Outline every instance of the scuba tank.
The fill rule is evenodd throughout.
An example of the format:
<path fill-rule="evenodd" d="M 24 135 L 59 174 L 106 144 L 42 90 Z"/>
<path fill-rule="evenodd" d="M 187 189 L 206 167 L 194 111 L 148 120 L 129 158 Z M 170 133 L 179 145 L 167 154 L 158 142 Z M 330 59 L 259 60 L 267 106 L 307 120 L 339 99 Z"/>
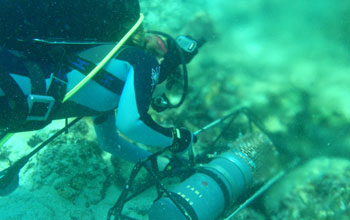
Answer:
<path fill-rule="evenodd" d="M 43 39 L 48 40 L 52 39 L 64 41 L 111 41 L 116 42 L 126 33 L 139 17 L 140 9 L 138 0 L 113 0 L 109 1 L 91 0 L 84 0 L 70 1 L 64 0 L 60 1 L 52 0 L 41 1 L 35 0 L 31 1 L 19 0 L 1 0 L 0 15 L 0 47 L 24 52 L 29 57 L 48 57 L 52 52 L 51 48 L 56 48 L 58 47 L 71 50 L 84 49 L 82 46 L 72 45 L 52 45 L 33 41 L 33 39 Z M 59 49 L 55 49 L 62 53 Z"/>

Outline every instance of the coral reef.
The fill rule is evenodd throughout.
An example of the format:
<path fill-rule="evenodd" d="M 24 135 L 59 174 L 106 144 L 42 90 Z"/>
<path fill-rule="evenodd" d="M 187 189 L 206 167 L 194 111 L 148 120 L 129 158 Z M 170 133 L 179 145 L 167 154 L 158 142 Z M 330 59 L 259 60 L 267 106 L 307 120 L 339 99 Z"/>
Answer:
<path fill-rule="evenodd" d="M 75 126 L 69 130 L 69 133 L 58 138 L 51 143 L 41 152 L 37 156 L 37 163 L 29 167 L 34 170 L 32 174 L 32 190 L 36 190 L 46 186 L 53 186 L 58 195 L 72 202 L 76 202 L 82 196 L 86 206 L 97 203 L 103 199 L 108 181 L 108 174 L 107 165 L 101 155 L 101 151 L 98 146 L 96 141 L 86 138 L 89 128 L 85 121 L 81 121 Z M 48 136 L 51 134 L 45 134 Z"/>
<path fill-rule="evenodd" d="M 205 2 L 201 6 L 201 14 L 207 14 L 214 31 L 214 40 L 207 43 L 200 51 L 199 55 L 189 64 L 190 90 L 187 100 L 181 109 L 172 111 L 167 115 L 157 116 L 159 121 L 183 125 L 194 130 L 223 115 L 234 108 L 245 106 L 251 108 L 259 117 L 270 132 L 286 164 L 293 158 L 300 157 L 309 160 L 320 156 L 340 158 L 331 160 L 333 164 L 340 164 L 343 158 L 350 158 L 350 145 L 349 126 L 350 112 L 349 87 L 350 79 L 348 75 L 350 71 L 349 58 L 349 20 L 349 4 L 342 1 L 324 1 L 316 6 L 314 1 L 305 2 L 301 1 L 289 3 L 271 0 L 264 1 L 256 0 L 248 3 L 242 0 L 232 2 L 219 0 Z M 346 171 L 331 174 L 319 168 L 319 177 L 308 181 L 314 188 L 307 191 L 307 186 L 300 184 L 299 189 L 310 195 L 323 190 L 323 194 L 338 194 L 344 192 L 335 186 L 340 182 L 345 181 Z M 341 215 L 331 217 L 332 210 L 325 198 L 316 196 L 311 213 L 321 209 L 329 219 L 347 219 Z M 162 29 L 173 33 L 177 30 L 181 33 L 188 31 L 186 24 L 180 14 L 172 13 L 179 21 L 174 29 L 174 23 L 164 20 L 169 26 Z M 217 131 L 214 129 L 200 137 L 195 149 L 199 152 L 206 148 L 211 148 L 210 144 Z M 165 4 L 153 11 L 171 10 L 177 12 L 181 6 L 184 12 L 191 8 L 192 3 L 178 0 L 176 4 Z M 306 208 L 300 206 L 294 209 L 300 220 L 304 216 L 308 217 Z M 186 14 L 187 20 L 195 20 L 195 13 Z M 309 171 L 300 170 L 296 175 L 304 177 Z M 148 4 L 144 0 L 143 8 L 148 11 Z M 221 149 L 216 148 L 210 151 L 214 154 Z M 155 20 L 161 24 L 162 15 Z M 278 209 L 283 213 L 288 211 Z"/>
<path fill-rule="evenodd" d="M 289 174 L 280 182 L 270 189 L 268 193 L 264 197 L 265 210 L 273 220 L 286 219 L 295 220 L 303 219 L 308 220 L 315 219 L 322 220 L 329 219 L 344 220 L 350 218 L 350 213 L 348 205 L 350 200 L 350 185 L 349 181 L 350 175 L 350 160 L 335 158 L 317 158 L 303 165 Z"/>

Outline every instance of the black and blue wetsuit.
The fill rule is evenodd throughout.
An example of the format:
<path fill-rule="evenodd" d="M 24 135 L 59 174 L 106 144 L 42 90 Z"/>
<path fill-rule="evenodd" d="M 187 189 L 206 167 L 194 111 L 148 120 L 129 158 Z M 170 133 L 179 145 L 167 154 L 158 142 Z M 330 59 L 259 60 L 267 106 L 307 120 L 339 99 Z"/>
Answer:
<path fill-rule="evenodd" d="M 117 56 L 107 63 L 94 79 L 89 81 L 75 94 L 66 102 L 53 111 L 53 118 L 56 119 L 81 115 L 95 117 L 95 128 L 99 143 L 102 149 L 111 153 L 116 156 L 135 162 L 148 156 L 150 153 L 125 140 L 125 139 L 119 136 L 117 130 L 123 135 L 136 142 L 151 146 L 165 147 L 171 145 L 173 140 L 170 128 L 165 128 L 154 122 L 148 112 L 152 99 L 152 95 L 159 80 L 160 66 L 157 61 L 153 56 L 141 49 L 136 47 L 125 47 L 119 52 Z M 66 84 L 65 92 L 70 91 L 88 73 L 92 66 L 97 64 L 111 47 L 106 45 L 91 48 L 82 52 L 71 62 L 61 78 Z M 32 85 L 30 75 L 19 74 L 19 70 L 8 73 L 20 88 L 25 96 L 32 93 Z M 0 107 L 2 108 L 9 105 L 6 92 L 0 87 Z M 48 90 L 53 79 L 49 74 L 45 74 L 49 77 L 45 78 L 46 88 Z M 4 62 L 0 62 L 1 65 L 9 65 Z M 49 67 L 45 71 L 51 71 Z"/>

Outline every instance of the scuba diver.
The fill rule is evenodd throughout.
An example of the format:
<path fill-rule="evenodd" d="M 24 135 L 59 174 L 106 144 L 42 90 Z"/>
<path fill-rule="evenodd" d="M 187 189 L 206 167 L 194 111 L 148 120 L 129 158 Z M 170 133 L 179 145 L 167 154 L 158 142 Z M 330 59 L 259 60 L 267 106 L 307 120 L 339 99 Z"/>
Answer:
<path fill-rule="evenodd" d="M 117 41 L 124 38 L 138 21 L 140 14 L 139 0 L 86 0 L 64 1 L 48 0 L 44 1 L 4 0 L 0 13 L 0 139 L 10 133 L 41 129 L 53 120 L 73 117 L 92 116 L 97 137 L 100 147 L 114 156 L 125 159 L 136 164 L 124 189 L 115 205 L 110 209 L 107 219 L 120 219 L 124 205 L 132 197 L 128 197 L 131 182 L 142 165 L 149 171 L 157 185 L 158 196 L 149 211 L 149 219 L 162 220 L 166 214 L 168 219 L 187 220 L 191 219 L 206 220 L 216 219 L 250 188 L 263 182 L 260 173 L 268 173 L 278 155 L 272 143 L 266 135 L 251 131 L 233 143 L 226 146 L 228 150 L 197 167 L 192 167 L 187 178 L 169 190 L 159 183 L 158 176 L 152 174 L 173 161 L 162 156 L 156 157 L 156 161 L 150 161 L 156 153 L 152 154 L 132 143 L 131 141 L 170 150 L 181 157 L 186 153 L 190 153 L 192 144 L 196 141 L 196 137 L 188 128 L 164 127 L 156 123 L 148 113 L 151 107 L 158 112 L 167 107 L 177 107 L 183 102 L 186 92 L 186 63 L 190 62 L 203 42 L 198 42 L 187 36 L 180 36 L 175 40 L 166 34 L 158 32 L 145 32 L 140 26 L 108 62 L 106 62 L 94 77 L 67 99 L 67 95 L 97 67 L 108 53 L 114 49 Z M 18 186 L 18 174 L 29 158 L 56 136 L 61 130 L 5 170 L 0 171 L 0 196 L 10 194 Z M 175 105 L 169 102 L 164 94 L 157 98 L 153 97 L 157 88 L 176 75 L 176 71 L 182 64 L 184 72 L 184 90 L 180 102 Z M 197 131 L 196 135 L 227 119 L 229 126 L 239 113 L 247 112 L 235 111 L 229 115 L 215 121 Z M 222 136 L 223 132 L 216 139 L 212 145 Z M 189 163 L 181 169 L 193 165 Z M 252 124 L 249 119 L 250 131 Z"/>
<path fill-rule="evenodd" d="M 2 5 L 0 12 L 0 25 L 1 31 L 0 44 L 0 130 L 3 134 L 40 129 L 56 119 L 83 116 L 92 116 L 97 137 L 100 147 L 113 155 L 135 163 L 148 157 L 151 153 L 126 140 L 122 135 L 133 141 L 150 146 L 165 147 L 172 146 L 172 152 L 183 152 L 190 147 L 194 139 L 193 133 L 186 128 L 164 127 L 156 123 L 148 113 L 156 87 L 167 79 L 183 62 L 187 63 L 194 57 L 198 50 L 196 41 L 189 37 L 181 36 L 177 42 L 164 33 L 145 33 L 141 26 L 117 53 L 93 79 L 89 81 L 66 102 L 62 103 L 64 96 L 88 74 L 137 20 L 140 14 L 139 2 L 135 0 L 124 0 L 102 1 L 97 0 L 81 1 L 32 1 L 14 0 Z M 191 48 L 185 48 L 189 41 Z"/>

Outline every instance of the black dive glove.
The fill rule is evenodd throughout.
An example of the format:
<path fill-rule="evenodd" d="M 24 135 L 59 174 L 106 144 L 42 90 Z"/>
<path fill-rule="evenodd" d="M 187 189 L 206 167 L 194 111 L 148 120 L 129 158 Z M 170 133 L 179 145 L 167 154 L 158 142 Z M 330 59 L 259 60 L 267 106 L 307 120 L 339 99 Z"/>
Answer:
<path fill-rule="evenodd" d="M 169 150 L 172 152 L 177 153 L 183 152 L 189 148 L 192 147 L 192 143 L 196 143 L 197 141 L 197 137 L 190 131 L 184 128 L 173 128 L 172 132 L 173 134 L 173 143 L 170 148 Z"/>

